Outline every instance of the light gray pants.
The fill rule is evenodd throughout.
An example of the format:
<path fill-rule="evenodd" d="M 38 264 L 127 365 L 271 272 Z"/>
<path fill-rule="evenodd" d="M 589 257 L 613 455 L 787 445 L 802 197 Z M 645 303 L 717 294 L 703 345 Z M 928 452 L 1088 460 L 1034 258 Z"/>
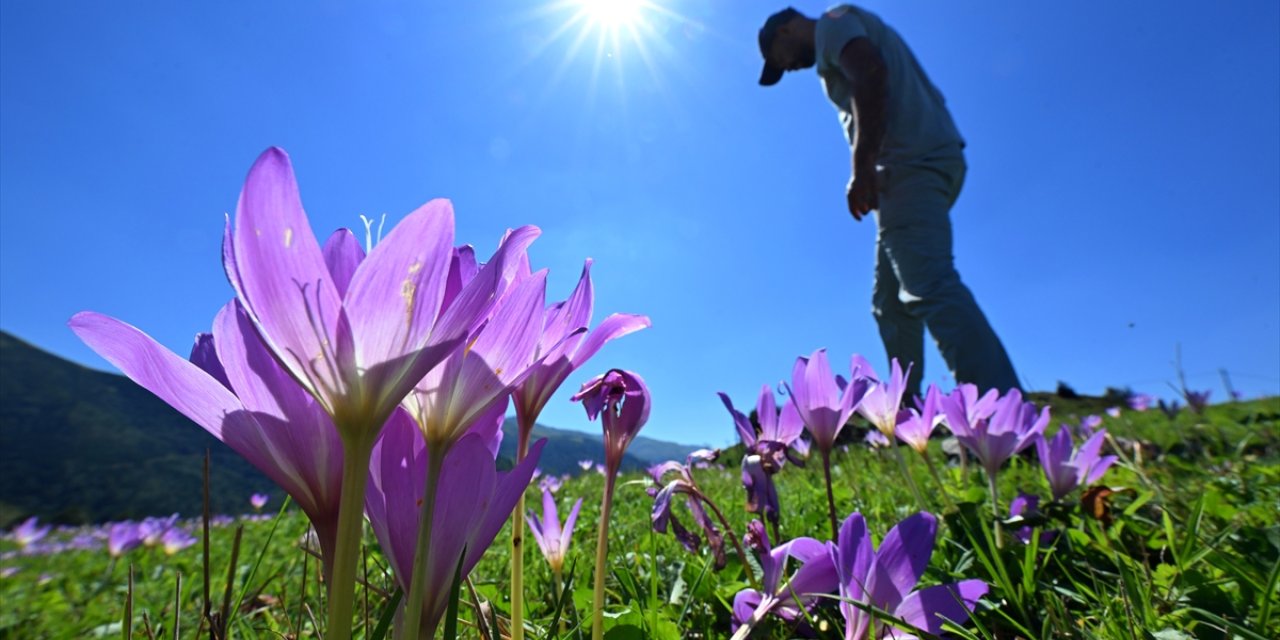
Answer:
<path fill-rule="evenodd" d="M 889 358 L 897 358 L 905 369 L 907 362 L 914 363 L 906 393 L 919 395 L 924 372 L 924 330 L 927 326 L 956 382 L 975 383 L 983 392 L 992 387 L 1002 391 L 1021 386 L 1007 353 L 954 266 L 952 234 L 949 212 L 960 192 L 967 168 L 962 152 L 958 148 L 915 164 L 886 167 L 880 171 L 880 209 L 875 213 L 878 225 L 876 266 L 872 309 Z"/>

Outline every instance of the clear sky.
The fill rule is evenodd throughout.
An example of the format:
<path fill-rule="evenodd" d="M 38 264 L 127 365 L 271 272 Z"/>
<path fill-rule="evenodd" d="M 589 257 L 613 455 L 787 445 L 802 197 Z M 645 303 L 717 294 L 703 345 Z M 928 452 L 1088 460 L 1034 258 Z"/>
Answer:
<path fill-rule="evenodd" d="M 734 435 L 716 390 L 750 407 L 760 386 L 788 376 L 795 357 L 826 346 L 840 368 L 858 351 L 882 368 L 885 359 L 870 308 L 875 223 L 855 223 L 843 208 L 849 149 L 814 71 L 794 72 L 773 88 L 760 88 L 756 30 L 777 4 L 740 0 L 653 0 L 620 27 L 575 18 L 582 6 L 538 0 L 455 2 L 116 2 L 3 0 L 0 14 L 0 327 L 61 356 L 107 369 L 64 325 L 73 312 L 90 309 L 121 317 L 183 355 L 231 294 L 220 265 L 220 235 L 251 162 L 269 144 L 291 153 L 311 221 L 319 236 L 385 212 L 390 224 L 432 197 L 453 199 L 460 239 L 487 256 L 506 227 L 535 223 L 545 232 L 531 250 L 533 264 L 551 269 L 549 298 L 566 297 L 587 257 L 595 258 L 596 321 L 614 310 L 649 314 L 654 327 L 609 345 L 567 387 L 613 365 L 641 372 L 653 389 L 654 407 L 646 435 L 685 442 L 728 443 Z M 1270 0 L 1227 2 L 900 2 L 865 3 L 904 36 L 945 97 L 968 144 L 969 177 L 953 215 L 958 267 L 1010 352 L 1028 388 L 1047 389 L 1062 379 L 1084 393 L 1121 385 L 1171 398 L 1177 344 L 1190 386 L 1224 397 L 1219 368 L 1248 396 L 1280 393 L 1280 3 Z M 563 391 L 543 414 L 544 423 L 567 428 L 594 429 Z M 930 346 L 925 378 L 952 387 L 937 352 Z M 798 8 L 815 16 L 824 4 L 795 0 Z"/>

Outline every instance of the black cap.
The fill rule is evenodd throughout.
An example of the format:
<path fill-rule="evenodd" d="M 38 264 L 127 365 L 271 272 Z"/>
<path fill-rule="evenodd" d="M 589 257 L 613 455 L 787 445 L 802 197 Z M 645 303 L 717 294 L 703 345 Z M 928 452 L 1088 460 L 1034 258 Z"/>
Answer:
<path fill-rule="evenodd" d="M 803 15 L 791 6 L 775 13 L 769 17 L 759 31 L 758 40 L 761 53 L 765 60 L 759 81 L 761 86 L 770 86 L 775 84 L 783 77 L 784 69 L 770 65 L 768 58 L 768 54 L 772 46 L 778 28 L 797 16 Z"/>

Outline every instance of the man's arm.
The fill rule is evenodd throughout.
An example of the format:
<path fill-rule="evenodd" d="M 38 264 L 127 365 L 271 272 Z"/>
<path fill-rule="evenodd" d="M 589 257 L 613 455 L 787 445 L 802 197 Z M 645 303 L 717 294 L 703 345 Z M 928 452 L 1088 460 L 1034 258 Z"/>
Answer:
<path fill-rule="evenodd" d="M 855 135 L 851 161 L 852 177 L 847 194 L 850 213 L 858 220 L 872 209 L 878 208 L 878 189 L 875 171 L 875 161 L 879 154 L 885 133 L 885 110 L 887 91 L 887 70 L 884 60 L 877 47 L 867 37 L 855 37 L 844 46 L 839 57 L 840 66 L 852 89 L 852 111 L 855 121 Z"/>

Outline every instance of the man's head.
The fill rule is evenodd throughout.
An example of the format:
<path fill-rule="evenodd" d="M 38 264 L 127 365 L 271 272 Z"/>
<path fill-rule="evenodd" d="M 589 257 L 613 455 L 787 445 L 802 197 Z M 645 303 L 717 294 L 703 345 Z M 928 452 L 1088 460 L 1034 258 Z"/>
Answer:
<path fill-rule="evenodd" d="M 816 61 L 813 22 L 795 9 L 788 7 L 770 16 L 759 31 L 758 38 L 761 53 L 765 60 L 759 83 L 764 86 L 770 86 L 777 83 L 785 72 L 813 66 Z"/>

